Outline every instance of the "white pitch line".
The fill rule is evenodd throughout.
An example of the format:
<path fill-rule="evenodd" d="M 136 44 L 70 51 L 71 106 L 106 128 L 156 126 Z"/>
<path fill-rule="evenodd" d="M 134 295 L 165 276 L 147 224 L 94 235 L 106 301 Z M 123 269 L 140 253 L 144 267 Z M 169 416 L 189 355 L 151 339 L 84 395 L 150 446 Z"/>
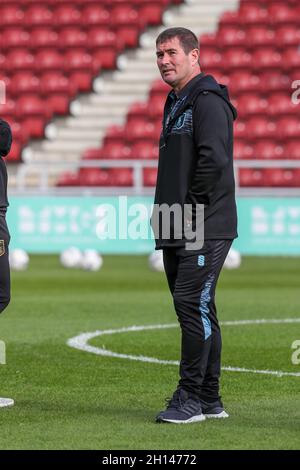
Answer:
<path fill-rule="evenodd" d="M 283 324 L 300 323 L 300 318 L 292 318 L 288 319 L 267 319 L 247 320 L 227 321 L 220 322 L 220 325 L 227 326 L 251 325 L 260 324 Z"/>
<path fill-rule="evenodd" d="M 149 330 L 174 328 L 178 327 L 178 323 L 176 324 L 164 324 L 140 326 L 122 327 L 124 328 L 105 330 L 98 330 L 91 332 L 83 333 L 75 337 L 69 339 L 66 344 L 71 347 L 80 350 L 102 356 L 126 359 L 149 363 L 168 365 L 179 365 L 179 361 L 166 360 L 162 360 L 155 358 L 144 356 L 140 356 L 117 353 L 113 351 L 108 350 L 104 347 L 101 348 L 87 344 L 90 339 L 100 336 L 116 334 L 116 333 L 135 332 Z M 300 318 L 289 319 L 269 319 L 247 320 L 228 321 L 220 322 L 221 325 L 226 326 L 252 325 L 259 324 L 283 324 L 300 323 Z M 289 372 L 270 370 L 261 370 L 242 368 L 238 367 L 224 366 L 221 370 L 232 372 L 252 373 L 259 374 L 274 375 L 278 377 L 287 376 L 291 376 L 300 377 L 300 372 Z"/>

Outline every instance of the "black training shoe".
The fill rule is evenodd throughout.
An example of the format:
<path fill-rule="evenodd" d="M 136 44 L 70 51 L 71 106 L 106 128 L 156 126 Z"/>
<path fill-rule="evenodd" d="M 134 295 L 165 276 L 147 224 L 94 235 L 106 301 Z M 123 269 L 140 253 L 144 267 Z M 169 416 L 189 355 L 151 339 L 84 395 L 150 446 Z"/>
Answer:
<path fill-rule="evenodd" d="M 182 423 L 184 424 L 197 422 L 205 420 L 205 416 L 202 414 L 201 403 L 190 395 L 185 390 L 181 389 L 177 389 L 170 400 L 167 400 L 167 406 L 166 410 L 162 411 L 157 415 L 156 420 L 158 422 L 166 422 L 179 424 Z"/>
<path fill-rule="evenodd" d="M 200 401 L 203 413 L 204 414 L 206 418 L 228 418 L 229 416 L 227 412 L 225 411 L 221 400 L 217 400 L 213 402 L 209 403 L 202 399 L 200 399 Z"/>

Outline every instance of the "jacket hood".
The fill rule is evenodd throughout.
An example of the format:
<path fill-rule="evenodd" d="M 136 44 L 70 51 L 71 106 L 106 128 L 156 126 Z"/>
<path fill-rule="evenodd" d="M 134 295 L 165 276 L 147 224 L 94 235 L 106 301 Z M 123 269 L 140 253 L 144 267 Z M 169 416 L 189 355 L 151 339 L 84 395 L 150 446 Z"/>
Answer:
<path fill-rule="evenodd" d="M 227 103 L 231 110 L 233 115 L 234 121 L 237 117 L 237 113 L 236 109 L 233 105 L 230 100 L 228 91 L 227 86 L 218 83 L 212 75 L 201 75 L 195 83 L 189 96 L 188 103 L 192 104 L 199 95 L 205 91 L 213 92 L 219 96 Z"/>

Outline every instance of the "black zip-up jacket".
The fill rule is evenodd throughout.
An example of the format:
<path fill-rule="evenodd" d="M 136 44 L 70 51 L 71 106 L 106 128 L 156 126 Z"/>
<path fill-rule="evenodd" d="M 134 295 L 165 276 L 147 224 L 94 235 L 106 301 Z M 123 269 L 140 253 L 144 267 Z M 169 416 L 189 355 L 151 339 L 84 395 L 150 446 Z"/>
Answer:
<path fill-rule="evenodd" d="M 160 139 L 159 160 L 155 199 L 155 207 L 165 204 L 172 205 L 177 202 L 183 208 L 184 204 L 204 204 L 204 239 L 233 239 L 237 237 L 237 218 L 235 198 L 235 187 L 233 165 L 233 121 L 237 116 L 235 108 L 230 102 L 226 86 L 217 83 L 212 76 L 201 73 L 189 82 L 177 95 L 172 90 L 168 96 L 164 107 L 163 127 Z M 169 239 L 163 239 L 155 232 L 156 248 L 183 246 L 187 241 L 183 238 L 177 241 L 172 234 L 172 221 L 170 222 L 171 234 Z"/>
<path fill-rule="evenodd" d="M 8 205 L 7 192 L 7 173 L 6 166 L 4 162 L 2 157 L 6 157 L 10 150 L 12 142 L 12 136 L 10 127 L 8 123 L 0 118 L 0 212 L 4 214 Z"/>

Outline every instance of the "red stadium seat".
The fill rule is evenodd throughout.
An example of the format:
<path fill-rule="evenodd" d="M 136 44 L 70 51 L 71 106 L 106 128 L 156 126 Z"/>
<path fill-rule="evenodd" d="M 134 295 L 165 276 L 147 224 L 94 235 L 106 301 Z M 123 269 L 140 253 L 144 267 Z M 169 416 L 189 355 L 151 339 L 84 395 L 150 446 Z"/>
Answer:
<path fill-rule="evenodd" d="M 75 27 L 67 27 L 63 29 L 62 29 L 59 35 L 59 44 L 61 48 L 78 47 L 86 47 L 87 37 L 86 33 Z"/>
<path fill-rule="evenodd" d="M 299 115 L 299 108 L 297 105 L 293 104 L 291 98 L 290 94 L 284 93 L 275 93 L 269 97 L 268 104 L 268 113 L 275 116 L 279 115 L 290 114 L 295 114 Z"/>
<path fill-rule="evenodd" d="M 300 186 L 300 175 L 299 170 L 275 168 L 269 169 L 269 168 L 264 170 L 264 174 L 266 186 L 275 187 L 296 187 Z"/>
<path fill-rule="evenodd" d="M 133 118 L 127 122 L 126 127 L 126 136 L 128 142 L 133 142 L 138 139 L 149 140 L 155 140 L 155 129 L 154 124 L 146 120 Z"/>
<path fill-rule="evenodd" d="M 104 7 L 100 4 L 93 4 L 85 6 L 82 10 L 81 17 L 81 22 L 85 27 L 89 27 L 92 25 L 97 26 L 102 25 L 104 26 L 109 24 L 110 20 L 110 14 L 109 10 Z"/>
<path fill-rule="evenodd" d="M 108 46 L 117 50 L 123 49 L 123 42 L 117 37 L 116 33 L 112 31 L 106 26 L 102 27 L 103 26 L 95 28 L 90 28 L 87 34 L 87 42 L 89 48 L 96 48 Z"/>
<path fill-rule="evenodd" d="M 21 160 L 21 156 L 22 146 L 21 142 L 20 142 L 14 137 L 10 151 L 8 156 L 6 159 L 7 162 L 10 163 L 16 162 L 17 163 Z"/>
<path fill-rule="evenodd" d="M 24 145 L 27 143 L 29 135 L 28 134 L 26 130 L 19 122 L 14 121 L 10 121 L 10 124 L 13 137 L 13 141 L 17 141 L 19 145 Z"/>
<path fill-rule="evenodd" d="M 126 132 L 124 126 L 114 125 L 109 127 L 103 140 L 104 145 L 111 142 L 118 142 L 122 144 L 126 139 Z"/>
<path fill-rule="evenodd" d="M 219 83 L 228 86 L 230 86 L 230 80 L 229 75 L 226 73 L 222 73 L 222 71 L 213 70 L 209 70 L 209 72 L 208 74 L 213 76 Z M 230 96 L 232 97 L 236 94 L 234 90 L 230 87 Z"/>
<path fill-rule="evenodd" d="M 81 186 L 111 186 L 110 177 L 108 170 L 105 170 L 97 168 L 81 168 L 79 171 L 79 178 L 78 178 Z"/>
<path fill-rule="evenodd" d="M 51 110 L 45 107 L 43 100 L 39 98 L 35 95 L 26 95 L 19 98 L 16 106 L 18 120 L 22 121 L 22 125 L 23 125 L 30 136 L 35 137 L 42 137 L 44 133 L 44 129 L 46 122 L 51 116 Z"/>
<path fill-rule="evenodd" d="M 207 48 L 205 49 L 200 51 L 200 61 L 201 65 L 203 68 L 208 70 L 212 68 L 219 69 L 223 69 L 224 65 L 224 62 L 221 55 L 216 48 Z"/>
<path fill-rule="evenodd" d="M 283 146 L 282 146 L 275 142 L 271 140 L 261 140 L 254 144 L 254 146 L 253 150 L 255 158 L 262 159 L 280 159 L 284 158 L 284 151 Z"/>
<path fill-rule="evenodd" d="M 106 159 L 126 159 L 130 158 L 130 147 L 127 146 L 118 142 L 112 142 L 104 145 L 101 150 L 101 158 Z"/>
<path fill-rule="evenodd" d="M 67 78 L 61 71 L 53 71 L 44 73 L 40 77 L 40 82 L 41 90 L 42 94 L 46 95 L 50 94 L 50 95 L 58 93 L 62 93 L 71 97 L 77 92 L 76 86 L 71 82 Z"/>
<path fill-rule="evenodd" d="M 240 20 L 238 11 L 226 11 L 221 15 L 220 22 L 220 27 L 222 27 L 224 25 L 228 25 L 239 26 L 240 24 Z"/>
<path fill-rule="evenodd" d="M 4 66 L 6 70 L 11 70 L 15 71 L 20 70 L 32 70 L 34 67 L 34 61 L 35 63 L 34 57 L 27 49 L 23 49 L 19 48 L 21 49 L 16 49 L 11 51 L 6 57 L 6 60 Z"/>
<path fill-rule="evenodd" d="M 8 98 L 8 89 L 10 92 L 11 79 L 6 72 L 0 70 L 0 77 L 1 85 L 0 89 L 1 93 L 1 99 L 3 102 L 3 90 L 5 95 L 4 99 L 5 98 Z M 1 56 L 0 54 L 0 58 L 1 60 Z M 1 100 L 0 102 L 1 105 Z"/>
<path fill-rule="evenodd" d="M 286 140 L 292 138 L 299 138 L 300 132 L 300 123 L 298 118 L 296 117 L 282 117 L 284 118 L 280 118 L 277 122 L 278 133 L 280 137 L 282 140 Z"/>
<path fill-rule="evenodd" d="M 234 144 L 234 158 L 239 159 L 251 159 L 255 158 L 255 157 L 252 144 L 251 146 L 248 141 L 240 139 L 235 139 Z"/>
<path fill-rule="evenodd" d="M 238 180 L 241 187 L 259 187 L 264 186 L 264 174 L 263 170 L 259 169 L 244 168 L 240 168 L 238 172 L 239 176 Z"/>
<path fill-rule="evenodd" d="M 139 18 L 138 11 L 131 5 L 133 4 L 124 3 L 126 4 L 113 6 L 113 7 L 111 11 L 111 16 L 112 24 L 115 26 L 126 25 L 142 25 L 143 21 Z"/>
<path fill-rule="evenodd" d="M 102 158 L 102 149 L 98 148 L 88 148 L 82 155 L 82 159 L 85 160 L 96 160 Z"/>
<path fill-rule="evenodd" d="M 253 69 L 261 69 L 259 68 L 266 69 L 278 69 L 282 60 L 281 54 L 275 48 L 271 47 L 260 47 L 253 52 L 252 57 L 252 65 Z"/>
<path fill-rule="evenodd" d="M 283 25 L 285 26 L 280 26 L 276 31 L 276 44 L 281 48 L 284 50 L 287 46 L 299 46 L 300 42 L 300 32 L 299 25 Z"/>
<path fill-rule="evenodd" d="M 163 116 L 164 106 L 166 98 L 164 97 L 156 96 L 152 96 L 148 102 L 147 108 L 147 112 L 150 118 L 153 119 L 158 119 L 158 118 L 162 119 Z"/>
<path fill-rule="evenodd" d="M 24 24 L 24 10 L 20 7 L 17 5 L 7 5 L 5 6 L 1 6 L 0 9 L 0 19 L 1 17 L 0 23 L 2 28 L 6 26 L 16 26 L 18 25 L 23 26 Z"/>
<path fill-rule="evenodd" d="M 299 20 L 295 17 L 295 11 L 283 2 L 273 2 L 275 3 L 269 5 L 268 11 L 268 15 L 270 19 L 271 22 L 275 24 L 282 23 L 280 24 L 291 23 L 295 23 L 299 24 Z"/>
<path fill-rule="evenodd" d="M 245 139 L 247 138 L 247 130 L 245 121 L 242 121 L 239 117 L 238 119 L 234 124 L 234 134 L 236 138 Z"/>
<path fill-rule="evenodd" d="M 37 53 L 35 57 L 35 65 L 37 73 L 43 73 L 47 71 L 54 70 L 62 70 L 65 63 L 63 55 L 57 51 L 51 48 L 47 48 Z"/>
<path fill-rule="evenodd" d="M 10 120 L 10 119 L 15 117 L 16 111 L 16 104 L 15 100 L 11 99 L 12 98 L 7 98 L 5 102 L 6 103 L 1 104 L 1 118 Z"/>
<path fill-rule="evenodd" d="M 90 54 L 86 52 L 84 48 L 80 49 L 72 49 L 67 51 L 64 55 L 64 69 L 67 71 L 82 70 L 80 71 L 92 73 L 93 67 L 93 59 Z"/>
<path fill-rule="evenodd" d="M 251 56 L 247 50 L 248 49 L 238 47 L 226 50 L 222 56 L 222 61 L 224 65 L 224 69 L 229 69 L 229 70 L 233 68 L 238 69 L 249 69 L 249 67 L 251 63 Z"/>
<path fill-rule="evenodd" d="M 49 27 L 37 27 L 32 30 L 30 34 L 31 45 L 32 49 L 57 47 L 58 43 L 58 36 L 57 32 L 53 29 Z"/>
<path fill-rule="evenodd" d="M 300 161 L 300 144 L 299 140 L 291 140 L 287 142 L 283 150 L 285 158 L 290 159 L 299 159 Z"/>
<path fill-rule="evenodd" d="M 285 92 L 290 86 L 291 81 L 288 75 L 286 75 L 280 70 L 265 71 L 260 73 L 259 76 L 258 91 L 265 94 L 271 94 L 275 92 L 281 92 L 279 91 Z"/>
<path fill-rule="evenodd" d="M 37 26 L 39 27 L 44 26 L 51 26 L 54 20 L 52 10 L 45 5 L 31 5 L 26 11 L 24 19 L 26 25 L 27 25 L 32 28 L 32 27 Z"/>
<path fill-rule="evenodd" d="M 255 48 L 261 46 L 272 46 L 276 44 L 275 37 L 275 33 L 273 29 L 262 26 L 252 26 L 247 29 L 247 33 L 246 34 L 248 43 L 251 48 Z"/>
<path fill-rule="evenodd" d="M 2 30 L 0 33 L 1 34 L 0 39 L 3 50 L 5 50 L 17 47 L 17 48 L 29 46 L 30 44 L 30 33 L 23 28 L 19 27 L 10 27 Z"/>
<path fill-rule="evenodd" d="M 282 66 L 285 70 L 289 71 L 294 68 L 295 69 L 300 69 L 300 53 L 298 49 L 298 48 L 293 47 L 295 48 L 289 48 L 283 51 L 282 54 Z"/>
<path fill-rule="evenodd" d="M 13 75 L 11 80 L 9 92 L 13 95 L 24 95 L 24 93 L 39 93 L 40 89 L 40 79 L 36 76 L 34 72 L 30 71 L 21 71 L 23 72 L 18 72 Z"/>
<path fill-rule="evenodd" d="M 276 123 L 264 117 L 253 117 L 248 120 L 246 125 L 247 133 L 249 139 L 265 138 L 273 138 L 277 136 L 277 128 Z"/>
<path fill-rule="evenodd" d="M 69 81 L 76 87 L 78 91 L 82 92 L 86 92 L 90 91 L 92 84 L 92 74 L 90 71 L 78 70 L 70 70 L 66 71 Z"/>
<path fill-rule="evenodd" d="M 105 47 L 97 48 L 94 52 L 92 58 L 92 60 L 93 72 L 98 74 L 101 68 L 104 69 L 112 69 L 116 67 L 117 53 L 117 52 L 116 48 L 109 46 L 103 46 Z"/>
<path fill-rule="evenodd" d="M 69 106 L 71 97 L 73 97 L 77 91 L 76 85 L 71 82 L 60 72 L 53 71 L 44 74 L 40 77 L 41 89 L 42 94 L 45 100 L 47 100 L 48 106 L 52 113 L 57 114 L 63 115 L 69 113 Z"/>
<path fill-rule="evenodd" d="M 238 95 L 244 92 L 257 92 L 260 82 L 260 77 L 251 73 L 250 71 L 246 70 L 240 70 L 230 73 L 228 78 L 228 82 L 229 90 L 231 94 Z M 265 82 L 264 85 L 265 87 Z"/>
<path fill-rule="evenodd" d="M 80 178 L 79 174 L 75 174 L 71 172 L 67 172 L 59 176 L 57 183 L 56 184 L 56 185 L 65 187 L 66 186 L 79 186 L 80 184 Z"/>
<path fill-rule="evenodd" d="M 169 85 L 168 85 L 160 79 L 159 80 L 155 80 L 152 84 L 149 95 L 151 97 L 155 96 L 159 96 L 165 99 L 166 99 L 167 96 L 171 89 Z"/>
<path fill-rule="evenodd" d="M 259 96 L 254 93 L 247 93 L 242 95 L 241 95 L 238 101 L 238 106 L 239 113 L 242 117 L 246 115 L 247 116 L 251 115 L 264 114 L 266 113 L 267 106 L 268 104 L 267 100 L 263 99 Z"/>
<path fill-rule="evenodd" d="M 67 4 L 59 6 L 58 7 L 54 9 L 53 16 L 53 20 L 56 25 L 66 25 L 73 26 L 80 25 L 81 23 L 81 13 L 79 9 L 71 4 Z"/>
<path fill-rule="evenodd" d="M 156 185 L 157 175 L 157 169 L 155 168 L 145 168 L 143 172 L 143 176 L 144 186 L 147 187 L 153 187 Z"/>
<path fill-rule="evenodd" d="M 156 144 L 149 142 L 137 142 L 132 145 L 130 154 L 130 158 L 135 159 L 144 159 L 142 160 L 157 159 L 158 157 L 158 144 Z"/>
<path fill-rule="evenodd" d="M 290 6 L 294 6 L 298 5 L 298 0 L 286 0 L 285 3 L 285 4 L 289 4 Z M 274 4 L 274 0 L 268 0 L 263 0 L 263 3 L 267 6 L 272 5 Z M 246 3 L 250 0 L 241 0 L 241 3 Z M 282 0 L 275 0 L 280 2 Z M 252 1 L 256 1 L 258 0 L 254 0 Z"/>
<path fill-rule="evenodd" d="M 164 2 L 157 1 L 141 0 L 137 3 L 139 16 L 144 19 L 147 24 L 150 25 L 157 25 L 161 23 L 162 15 L 164 6 L 162 3 Z"/>
<path fill-rule="evenodd" d="M 127 119 L 128 121 L 135 118 L 141 118 L 143 119 L 148 113 L 148 103 L 138 102 L 134 102 L 129 108 L 127 115 Z"/>
<path fill-rule="evenodd" d="M 126 46 L 131 47 L 136 47 L 138 43 L 138 37 L 140 32 L 143 28 L 145 24 L 144 20 L 139 16 L 137 10 L 129 5 L 122 5 L 114 6 L 111 11 L 111 23 L 112 27 L 117 33 L 121 38 Z"/>
<path fill-rule="evenodd" d="M 248 3 L 241 4 L 238 14 L 239 19 L 242 23 L 251 24 L 267 24 L 268 22 L 268 10 L 257 3 L 248 2 Z"/>
<path fill-rule="evenodd" d="M 213 44 L 218 44 L 221 48 L 230 46 L 232 47 L 239 46 L 243 46 L 247 44 L 248 38 L 247 39 L 245 31 L 238 26 L 227 26 L 223 25 L 221 29 L 219 29 L 216 39 L 216 42 Z M 201 44 L 202 44 L 201 38 Z"/>
<path fill-rule="evenodd" d="M 199 38 L 200 49 L 202 49 L 202 47 L 209 46 L 216 46 L 216 39 L 217 37 L 215 33 L 204 33 L 206 34 L 202 34 Z"/>
<path fill-rule="evenodd" d="M 18 99 L 17 104 L 17 114 L 22 120 L 24 116 L 36 116 L 36 115 L 45 117 L 49 117 L 49 110 L 45 106 L 43 100 L 34 94 L 22 96 Z"/>
<path fill-rule="evenodd" d="M 133 184 L 133 170 L 130 168 L 113 168 L 109 170 L 111 184 L 112 186 L 131 187 Z"/>

